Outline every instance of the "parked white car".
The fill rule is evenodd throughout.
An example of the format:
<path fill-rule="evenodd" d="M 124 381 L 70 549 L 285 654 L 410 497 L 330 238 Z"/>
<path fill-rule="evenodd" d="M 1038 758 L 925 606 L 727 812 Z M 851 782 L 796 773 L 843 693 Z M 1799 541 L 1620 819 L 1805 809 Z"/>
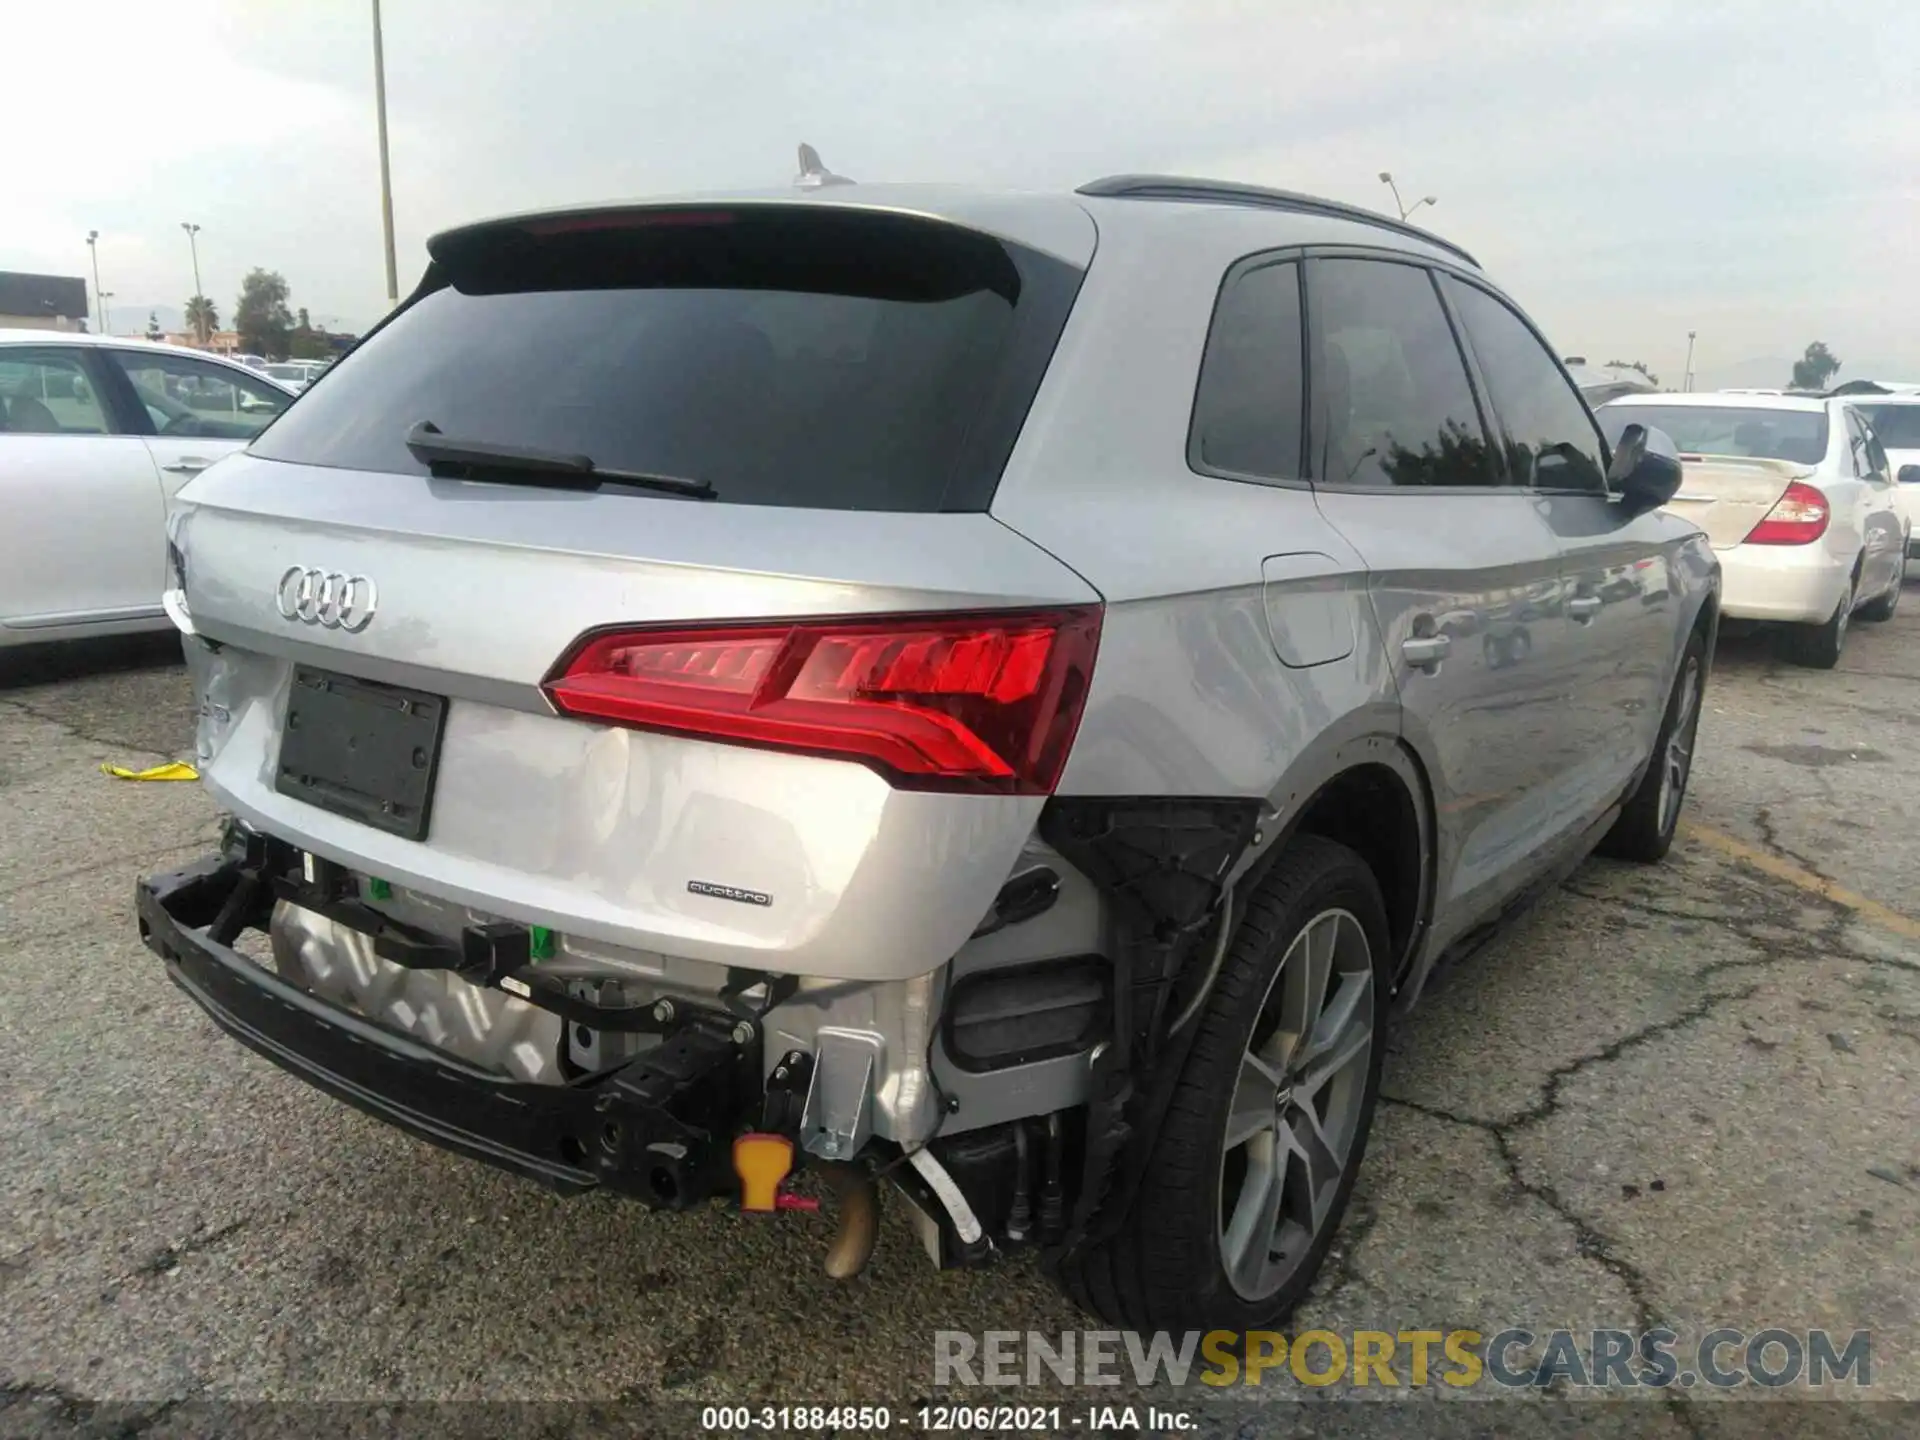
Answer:
<path fill-rule="evenodd" d="M 168 498 L 194 475 L 245 444 L 293 400 L 291 390 L 235 364 L 184 349 L 118 337 L 0 329 L 0 514 L 0 646 L 168 628 L 161 601 L 166 578 L 165 512 Z"/>
<path fill-rule="evenodd" d="M 1651 394 L 1605 404 L 1595 413 L 1615 445 L 1629 423 L 1656 427 L 1668 433 L 1681 453 L 1685 479 L 1667 509 L 1696 522 L 1707 535 L 1723 567 L 1723 616 L 1777 624 L 1783 657 L 1795 663 L 1829 669 L 1838 662 L 1853 615 L 1876 621 L 1892 618 L 1902 588 L 1911 526 L 1898 505 L 1892 464 L 1854 398 L 1724 393 Z"/>
<path fill-rule="evenodd" d="M 1912 539 L 1913 530 L 1920 525 L 1920 393 L 1896 393 L 1880 396 L 1859 396 L 1850 402 L 1866 417 L 1877 439 L 1884 448 L 1895 477 L 1896 504 L 1909 531 L 1908 554 L 1913 556 L 1917 542 Z"/>
<path fill-rule="evenodd" d="M 325 370 L 330 362 L 301 360 L 267 363 L 260 372 L 271 378 L 278 381 L 297 393 L 303 390 Z"/>

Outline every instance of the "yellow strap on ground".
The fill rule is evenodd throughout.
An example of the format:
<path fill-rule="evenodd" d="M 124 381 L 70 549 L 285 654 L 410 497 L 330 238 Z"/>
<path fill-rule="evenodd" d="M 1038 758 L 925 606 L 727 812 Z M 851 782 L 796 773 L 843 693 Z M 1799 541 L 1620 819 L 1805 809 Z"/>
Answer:
<path fill-rule="evenodd" d="M 197 769 L 183 762 L 171 762 L 137 771 L 104 763 L 100 768 L 104 774 L 117 779 L 135 781 L 193 781 L 199 778 Z"/>

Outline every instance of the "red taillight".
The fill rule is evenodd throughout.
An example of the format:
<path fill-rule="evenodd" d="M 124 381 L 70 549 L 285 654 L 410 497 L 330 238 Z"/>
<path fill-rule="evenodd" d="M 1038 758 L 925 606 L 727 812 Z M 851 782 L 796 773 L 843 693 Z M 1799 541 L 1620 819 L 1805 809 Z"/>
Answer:
<path fill-rule="evenodd" d="M 711 739 L 851 759 L 870 764 L 902 788 L 1048 795 L 1057 783 L 1081 716 L 1099 640 L 1100 606 L 1043 611 L 905 616 L 634 629 L 589 636 L 572 650 L 543 688 L 562 714 Z"/>
<path fill-rule="evenodd" d="M 1826 497 L 1818 489 L 1795 480 L 1789 484 L 1786 490 L 1768 513 L 1744 539 L 1745 544 L 1798 545 L 1812 543 L 1823 535 L 1828 527 L 1830 512 Z"/>

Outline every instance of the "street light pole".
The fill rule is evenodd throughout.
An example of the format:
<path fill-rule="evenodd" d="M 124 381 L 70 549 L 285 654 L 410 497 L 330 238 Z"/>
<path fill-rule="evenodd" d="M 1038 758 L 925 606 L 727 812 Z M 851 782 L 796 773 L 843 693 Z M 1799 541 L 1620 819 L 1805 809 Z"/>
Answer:
<path fill-rule="evenodd" d="M 89 230 L 86 239 L 92 258 L 92 267 L 96 305 L 96 323 L 103 334 L 105 330 L 103 302 L 100 297 L 100 285 L 97 258 L 97 242 L 99 231 Z"/>
<path fill-rule="evenodd" d="M 398 300 L 386 109 L 384 66 L 380 0 L 372 0 L 375 82 L 386 285 L 389 309 L 397 306 Z"/>
<path fill-rule="evenodd" d="M 197 258 L 197 235 L 201 229 L 199 225 L 189 222 L 181 222 L 182 229 L 186 232 L 189 240 L 192 259 L 194 279 L 194 298 L 199 299 L 202 293 L 200 275 Z"/>
<path fill-rule="evenodd" d="M 1405 205 L 1390 172 L 1383 171 L 1378 173 L 1380 181 L 1387 184 L 1393 195 L 1399 218 L 1404 222 L 1414 213 L 1423 206 L 1433 206 L 1437 204 L 1437 197 L 1430 195 L 1421 198 L 1410 207 Z"/>
<path fill-rule="evenodd" d="M 1697 332 L 1691 330 L 1687 333 L 1689 341 L 1683 379 L 1683 390 L 1690 393 L 1693 388 L 1693 366 L 1694 344 Z"/>

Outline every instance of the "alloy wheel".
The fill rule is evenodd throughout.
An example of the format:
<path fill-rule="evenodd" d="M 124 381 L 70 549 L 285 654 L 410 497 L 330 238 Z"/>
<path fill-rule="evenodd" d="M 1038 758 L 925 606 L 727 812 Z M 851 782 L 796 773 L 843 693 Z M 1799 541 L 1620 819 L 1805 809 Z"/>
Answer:
<path fill-rule="evenodd" d="M 1700 662 L 1689 655 L 1680 682 L 1680 690 L 1671 728 L 1663 756 L 1658 808 L 1661 835 L 1669 834 L 1676 823 L 1683 802 L 1697 727 L 1700 692 Z"/>
<path fill-rule="evenodd" d="M 1275 1294 L 1303 1262 L 1333 1208 L 1359 1133 L 1374 1035 L 1374 965 L 1367 936 L 1357 917 L 1343 909 L 1329 909 L 1309 920 L 1290 944 L 1264 998 L 1242 1061 L 1225 1128 L 1221 1162 L 1219 1240 L 1221 1260 L 1234 1291 L 1255 1302 Z"/>

